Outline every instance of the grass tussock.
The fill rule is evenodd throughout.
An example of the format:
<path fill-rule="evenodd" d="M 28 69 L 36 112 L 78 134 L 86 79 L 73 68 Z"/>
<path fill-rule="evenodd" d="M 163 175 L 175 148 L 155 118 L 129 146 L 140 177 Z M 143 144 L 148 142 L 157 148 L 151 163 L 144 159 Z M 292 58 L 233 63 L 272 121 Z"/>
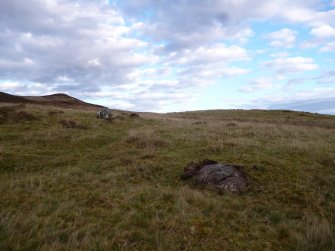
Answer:
<path fill-rule="evenodd" d="M 334 250 L 335 167 L 335 117 L 287 111 L 215 111 L 161 114 L 142 114 L 134 119 L 128 115 L 111 123 L 95 118 L 95 112 L 28 106 L 14 108 L 15 113 L 22 112 L 31 114 L 39 120 L 13 120 L 3 115 L 4 121 L 0 126 L 0 250 Z M 250 177 L 249 189 L 244 195 L 221 194 L 195 186 L 190 182 L 183 182 L 179 178 L 188 162 L 206 159 L 242 165 Z M 86 126 L 86 131 L 76 126 L 69 129 L 63 129 L 62 120 Z"/>
<path fill-rule="evenodd" d="M 64 127 L 62 128 L 73 129 L 83 129 L 83 130 L 87 129 L 87 127 L 83 125 L 79 124 L 74 121 L 70 120 L 62 120 L 58 122 Z"/>
<path fill-rule="evenodd" d="M 24 105 L 12 105 L 10 106 L 4 106 L 0 107 L 0 123 L 11 122 L 16 122 L 16 123 L 20 122 L 37 120 L 38 118 L 32 114 L 27 112 L 23 110 L 25 107 Z"/>
<path fill-rule="evenodd" d="M 137 129 L 131 129 L 128 131 L 128 135 L 126 141 L 128 143 L 134 144 L 139 147 L 142 148 L 148 148 L 150 149 L 164 147 L 168 146 L 169 143 L 168 140 L 163 138 L 159 133 L 155 132 L 155 130 L 151 128 L 144 128 L 139 130 Z"/>
<path fill-rule="evenodd" d="M 297 250 L 315 251 L 322 250 L 335 250 L 335 241 L 333 225 L 330 224 L 328 220 L 322 218 L 310 217 L 306 221 L 305 226 L 305 230 L 298 238 L 297 246 Z"/>

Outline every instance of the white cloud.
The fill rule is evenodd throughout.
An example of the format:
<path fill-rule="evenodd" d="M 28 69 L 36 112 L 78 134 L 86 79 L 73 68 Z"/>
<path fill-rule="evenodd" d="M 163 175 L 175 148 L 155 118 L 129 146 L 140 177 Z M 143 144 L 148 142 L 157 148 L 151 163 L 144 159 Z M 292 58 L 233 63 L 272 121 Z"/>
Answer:
<path fill-rule="evenodd" d="M 0 86 L 2 91 L 10 91 L 8 92 L 16 90 L 21 87 L 21 84 L 17 82 L 7 81 L 3 81 L 5 82 L 1 82 Z"/>
<path fill-rule="evenodd" d="M 295 6 L 295 5 L 292 1 L 293 6 L 287 6 L 280 10 L 279 16 L 288 21 L 294 23 L 304 23 L 308 24 L 314 20 L 315 20 L 315 16 L 317 15 L 317 12 L 306 7 L 302 5 Z M 290 3 L 285 3 L 288 4 Z"/>
<path fill-rule="evenodd" d="M 24 2 L 16 0 L 0 2 L 0 11 L 1 23 L 7 28 L 0 30 L 0 53 L 3 57 L 0 61 L 0 78 L 16 81 L 23 81 L 28 85 L 35 83 L 42 83 L 51 87 L 56 91 L 69 91 L 76 92 L 99 89 L 101 85 L 118 85 L 128 81 L 126 76 L 135 69 L 143 65 L 155 63 L 158 59 L 150 51 L 150 45 L 146 42 L 131 36 L 131 26 L 126 26 L 123 17 L 114 9 L 105 3 L 100 1 L 91 2 L 87 1 L 79 2 L 53 0 L 46 3 L 37 0 L 33 0 Z M 62 80 L 62 86 L 57 82 L 63 75 L 68 77 Z"/>
<path fill-rule="evenodd" d="M 99 58 L 94 58 L 96 59 L 92 59 L 88 61 L 88 64 L 94 66 L 100 66 L 101 64 L 99 60 Z"/>
<path fill-rule="evenodd" d="M 316 88 L 295 93 L 284 98 L 277 98 L 277 102 L 275 99 L 267 99 L 268 104 L 266 108 L 275 109 L 287 109 L 303 111 L 315 112 L 331 114 L 335 114 L 335 88 L 329 87 L 331 88 Z"/>
<path fill-rule="evenodd" d="M 269 78 L 261 77 L 257 79 L 248 83 L 247 85 L 243 86 L 238 90 L 242 92 L 248 93 L 265 90 L 273 88 L 274 86 L 273 80 Z"/>
<path fill-rule="evenodd" d="M 324 24 L 324 25 L 319 26 L 312 29 L 311 32 L 312 35 L 319 38 L 324 38 L 335 37 L 335 28 L 329 25 Z"/>
<path fill-rule="evenodd" d="M 234 66 L 234 62 L 243 61 L 248 61 L 250 58 L 248 51 L 241 47 L 236 45 L 232 45 L 228 46 L 222 43 L 218 43 L 210 46 L 201 46 L 192 50 L 186 49 L 169 53 L 164 61 L 165 69 L 175 80 L 175 85 L 187 88 L 192 86 L 194 87 L 198 86 L 211 85 L 215 83 L 220 79 L 238 75 L 242 75 L 248 73 L 249 69 Z"/>
<path fill-rule="evenodd" d="M 307 27 L 313 35 L 315 46 L 321 46 L 320 51 L 334 51 L 334 44 L 332 40 L 335 20 L 335 10 L 324 10 L 318 0 L 274 0 L 270 1 L 256 0 L 216 0 L 206 1 L 198 0 L 190 1 L 132 0 L 116 1 L 111 4 L 106 0 L 81 0 L 75 1 L 67 0 L 0 1 L 0 79 L 9 80 L 19 85 L 4 85 L 0 87 L 23 94 L 32 93 L 33 88 L 40 94 L 55 92 L 66 92 L 80 98 L 87 97 L 91 99 L 96 95 L 100 102 L 124 108 L 135 108 L 139 110 L 163 110 L 176 103 L 181 104 L 195 96 L 203 94 L 199 90 L 215 83 L 227 84 L 223 78 L 232 80 L 236 77 L 257 70 L 259 59 L 269 55 L 274 59 L 263 64 L 275 72 L 275 77 L 256 79 L 240 89 L 249 92 L 279 88 L 272 82 L 283 81 L 276 76 L 284 76 L 288 73 L 299 73 L 317 69 L 318 66 L 311 57 L 299 57 L 298 51 L 287 54 L 283 52 L 274 53 L 274 48 L 263 46 L 256 37 L 253 45 L 254 51 L 248 51 L 248 42 L 257 35 L 251 28 L 251 24 L 256 26 L 261 22 L 285 23 L 286 28 L 269 33 L 268 38 L 273 47 L 291 48 L 295 45 L 299 32 L 289 28 L 291 24 L 300 24 L 293 27 Z"/>
<path fill-rule="evenodd" d="M 249 109 L 288 109 L 293 110 L 315 112 L 331 114 L 335 114 L 335 87 L 323 87 L 321 88 L 312 88 L 307 90 L 299 91 L 294 91 L 286 93 L 283 95 L 280 93 L 274 93 L 265 97 L 251 100 L 249 103 L 244 103 L 241 100 L 237 103 L 238 107 L 245 107 Z"/>
<path fill-rule="evenodd" d="M 335 70 L 331 71 L 327 71 L 323 72 L 318 76 L 314 78 L 312 79 L 314 80 L 318 80 L 316 81 L 320 84 L 329 84 L 334 85 L 335 83 Z"/>
<path fill-rule="evenodd" d="M 41 93 L 46 94 L 51 94 L 52 92 L 51 88 L 43 84 L 39 83 L 30 83 L 28 84 L 20 81 L 16 81 L 8 80 L 6 81 L 1 81 L 0 84 L 0 91 L 7 92 L 16 95 L 28 95 L 26 96 L 33 95 L 40 95 Z"/>
<path fill-rule="evenodd" d="M 289 57 L 290 54 L 288 52 L 284 51 L 279 51 L 281 52 L 276 52 L 271 54 L 270 56 L 276 58 L 285 58 Z"/>
<path fill-rule="evenodd" d="M 183 87 L 211 85 L 215 83 L 220 79 L 238 75 L 242 75 L 248 73 L 249 69 L 234 66 L 234 62 L 251 60 L 248 51 L 241 47 L 236 45 L 232 45 L 228 46 L 222 43 L 218 43 L 210 46 L 201 46 L 192 50 L 186 49 L 169 53 L 165 61 L 166 68 L 175 69 L 175 79 L 177 79 L 178 85 Z M 172 70 L 169 71 L 171 74 Z"/>
<path fill-rule="evenodd" d="M 293 47 L 295 43 L 296 37 L 297 32 L 291 29 L 285 28 L 281 29 L 281 30 L 267 34 L 267 38 L 271 40 L 271 44 L 272 46 L 281 47 Z"/>
<path fill-rule="evenodd" d="M 290 73 L 299 72 L 310 71 L 318 69 L 320 67 L 313 61 L 315 60 L 311 58 L 301 57 L 285 57 L 283 58 L 277 58 L 272 61 L 265 62 L 265 66 L 279 73 Z"/>
<path fill-rule="evenodd" d="M 322 47 L 320 49 L 321 52 L 335 52 L 335 42 L 330 42 L 326 44 Z"/>
<path fill-rule="evenodd" d="M 182 51 L 179 53 L 172 53 L 168 59 L 174 63 L 181 64 L 196 64 L 217 63 L 223 63 L 223 64 L 234 61 L 248 60 L 249 58 L 248 53 L 245 49 L 238 46 L 237 45 L 227 46 L 224 44 L 216 44 L 210 47 L 206 47 L 202 46 L 192 50 L 187 49 Z"/>
<path fill-rule="evenodd" d="M 270 20 L 283 20 L 290 23 L 301 23 L 311 27 L 322 24 L 331 24 L 335 19 L 333 10 L 320 11 L 320 1 L 316 0 L 298 0 L 294 1 L 286 0 L 274 0 L 270 1 L 256 0 L 244 0 L 240 1 L 232 0 L 195 1 L 176 1 L 172 2 L 166 1 L 148 0 L 144 1 L 128 0 L 124 0 L 125 12 L 131 15 L 132 17 L 137 16 L 143 17 L 143 11 L 150 9 L 153 13 L 148 19 L 154 23 L 159 24 L 155 27 L 152 26 L 150 30 L 157 39 L 167 39 L 175 43 L 179 43 L 187 37 L 195 38 L 196 34 L 200 35 L 198 40 L 192 40 L 194 44 L 221 38 L 214 35 L 227 35 L 224 37 L 234 37 L 234 33 L 237 34 L 244 28 L 249 29 L 244 25 L 251 20 L 263 21 Z"/>
<path fill-rule="evenodd" d="M 249 28 L 244 28 L 238 31 L 234 31 L 229 37 L 229 34 L 222 34 L 228 36 L 229 38 L 230 39 L 239 41 L 242 44 L 244 44 L 248 42 L 250 38 L 254 36 L 255 34 L 253 30 Z"/>
<path fill-rule="evenodd" d="M 179 71 L 178 76 L 180 82 L 185 83 L 193 83 L 193 85 L 210 85 L 215 83 L 218 79 L 223 78 L 232 77 L 230 76 L 244 75 L 250 71 L 247 69 L 236 67 L 223 67 L 218 64 L 208 64 L 210 65 L 191 66 Z"/>
<path fill-rule="evenodd" d="M 304 40 L 300 45 L 301 48 L 304 49 L 314 48 L 318 47 L 320 43 L 319 41 L 311 40 Z"/>

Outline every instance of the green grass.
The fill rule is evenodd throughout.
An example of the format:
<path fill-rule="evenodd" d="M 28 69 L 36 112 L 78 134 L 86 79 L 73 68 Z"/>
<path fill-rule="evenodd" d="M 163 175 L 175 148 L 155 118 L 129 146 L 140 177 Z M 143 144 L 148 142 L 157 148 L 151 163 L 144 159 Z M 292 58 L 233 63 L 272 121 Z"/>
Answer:
<path fill-rule="evenodd" d="M 132 119 L 124 115 L 111 123 L 96 119 L 94 112 L 67 110 L 62 114 L 49 116 L 48 111 L 57 109 L 29 106 L 24 109 L 40 120 L 18 122 L 1 120 L 0 132 L 0 250 L 335 250 L 335 117 L 315 114 L 284 111 L 205 111 L 165 114 L 142 114 L 140 119 Z M 243 165 L 251 178 L 251 185 L 247 193 L 240 195 L 226 194 L 220 195 L 214 191 L 202 189 L 189 182 L 178 180 L 184 166 L 192 160 L 198 161 L 205 158 Z M 63 119 L 72 120 L 89 128 L 85 130 L 63 128 L 59 121 Z"/>

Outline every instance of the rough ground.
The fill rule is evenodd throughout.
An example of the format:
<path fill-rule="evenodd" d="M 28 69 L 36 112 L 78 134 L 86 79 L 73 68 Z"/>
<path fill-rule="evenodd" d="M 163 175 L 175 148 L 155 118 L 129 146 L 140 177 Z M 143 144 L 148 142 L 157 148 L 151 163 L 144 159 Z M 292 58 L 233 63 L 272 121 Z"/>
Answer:
<path fill-rule="evenodd" d="M 167 114 L 163 115 L 146 113 L 135 119 L 122 114 L 112 122 L 95 119 L 95 112 L 64 109 L 38 106 L 28 104 L 21 110 L 34 116 L 37 120 L 8 120 L 2 117 L 0 130 L 0 250 L 334 250 L 335 204 L 335 117 L 322 115 L 285 111 L 211 111 Z M 222 163 L 235 163 L 244 167 L 251 178 L 251 186 L 244 195 L 227 194 L 223 195 L 180 181 L 179 177 L 185 166 L 192 160 L 199 161 L 205 158 L 213 159 Z M 88 129 L 65 128 L 60 124 L 61 120 L 72 121 Z"/>

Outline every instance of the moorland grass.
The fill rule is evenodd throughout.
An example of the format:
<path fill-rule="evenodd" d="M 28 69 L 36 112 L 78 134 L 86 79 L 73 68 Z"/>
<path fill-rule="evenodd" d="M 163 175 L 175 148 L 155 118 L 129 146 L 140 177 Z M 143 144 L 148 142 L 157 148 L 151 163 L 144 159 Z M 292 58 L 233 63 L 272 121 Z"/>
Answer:
<path fill-rule="evenodd" d="M 164 114 L 141 114 L 139 118 L 132 118 L 124 114 L 112 122 L 96 119 L 94 112 L 65 109 L 60 114 L 58 109 L 28 105 L 23 110 L 39 119 L 28 121 L 14 121 L 2 119 L 0 126 L 0 250 L 335 250 L 335 200 L 335 116 L 286 111 L 233 111 L 205 111 Z M 184 168 L 191 160 L 199 161 L 205 158 L 243 165 L 251 178 L 250 189 L 244 195 L 222 194 L 197 187 L 191 182 L 183 182 L 178 179 Z M 84 129 L 65 128 L 60 124 L 60 120 L 70 120 L 82 125 Z"/>

